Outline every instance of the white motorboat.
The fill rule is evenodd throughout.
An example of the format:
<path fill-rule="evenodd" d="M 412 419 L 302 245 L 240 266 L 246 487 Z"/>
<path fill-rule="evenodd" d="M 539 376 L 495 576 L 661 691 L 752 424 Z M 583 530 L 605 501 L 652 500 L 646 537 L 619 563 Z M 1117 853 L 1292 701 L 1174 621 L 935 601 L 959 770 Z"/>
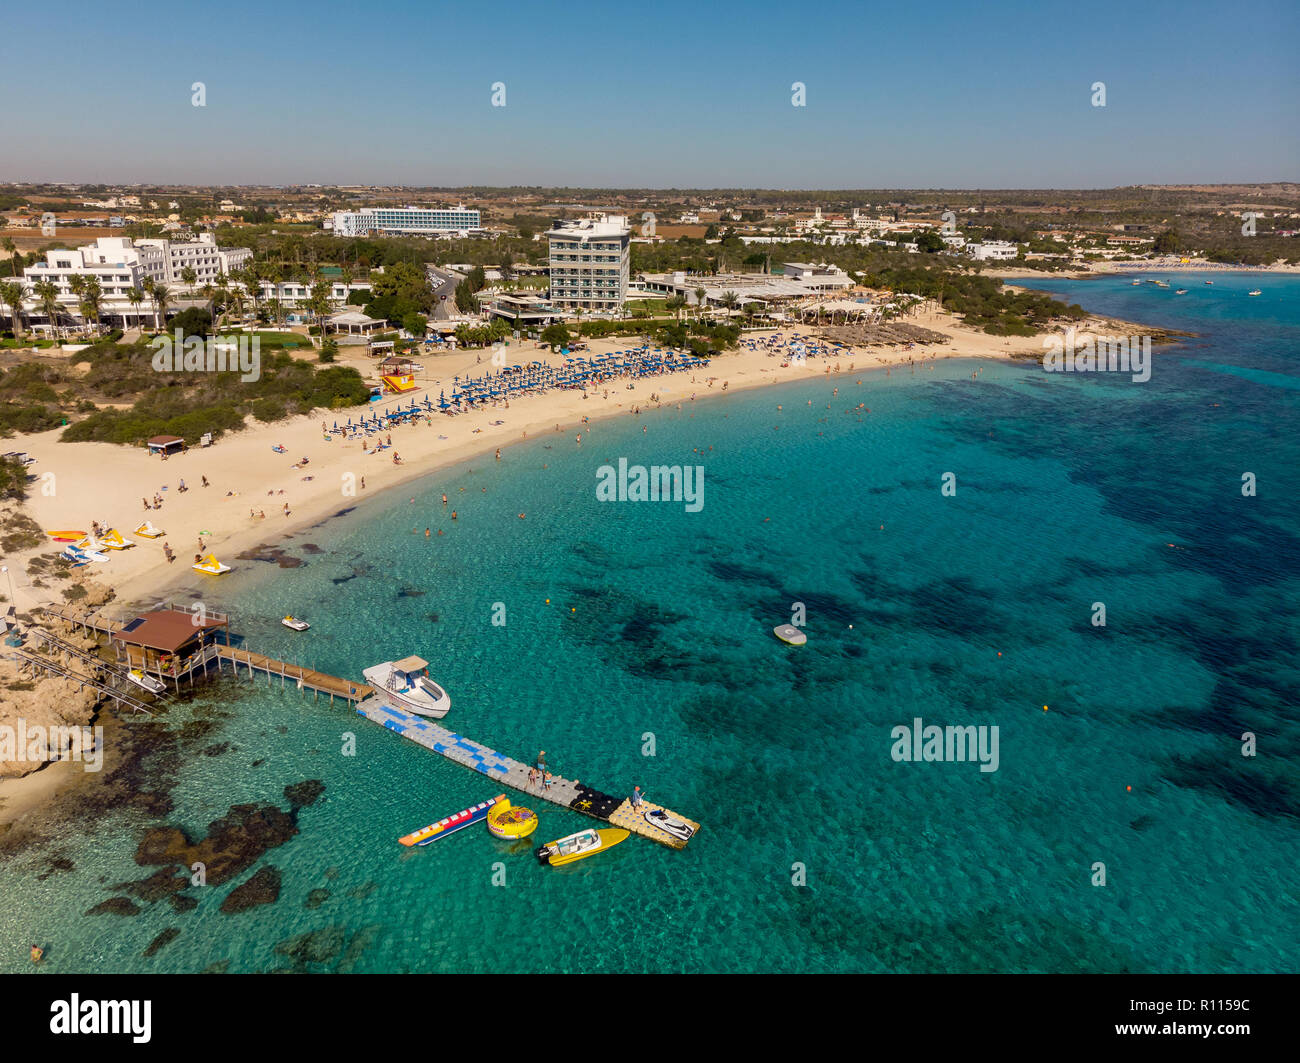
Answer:
<path fill-rule="evenodd" d="M 688 840 L 693 836 L 694 830 L 689 824 L 673 816 L 663 809 L 648 809 L 643 814 L 644 819 L 650 824 L 684 841 Z"/>
<path fill-rule="evenodd" d="M 310 628 L 310 624 L 304 620 L 287 614 L 281 621 L 282 625 L 296 631 L 305 631 Z"/>
<path fill-rule="evenodd" d="M 166 688 L 165 684 L 157 678 L 148 675 L 139 669 L 131 669 L 127 674 L 126 678 L 132 683 L 153 694 L 160 694 L 165 692 Z"/>
<path fill-rule="evenodd" d="M 363 670 L 363 676 L 381 698 L 393 706 L 423 716 L 441 718 L 447 714 L 451 704 L 449 695 L 428 676 L 428 663 L 415 655 L 400 660 L 382 663 Z"/>

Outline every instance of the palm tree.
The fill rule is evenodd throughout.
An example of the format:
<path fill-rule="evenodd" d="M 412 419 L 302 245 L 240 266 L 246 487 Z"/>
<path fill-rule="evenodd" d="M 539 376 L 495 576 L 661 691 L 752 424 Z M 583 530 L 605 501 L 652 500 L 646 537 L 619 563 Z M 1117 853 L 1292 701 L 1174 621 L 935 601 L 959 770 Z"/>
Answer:
<path fill-rule="evenodd" d="M 166 285 L 155 282 L 150 293 L 155 310 L 155 330 L 159 329 L 165 324 L 166 318 L 165 313 L 171 293 Z"/>
<path fill-rule="evenodd" d="M 190 266 L 186 266 L 181 271 L 181 279 L 186 286 L 192 289 L 197 279 L 197 274 L 194 268 Z"/>
<path fill-rule="evenodd" d="M 12 238 L 6 237 L 3 240 L 3 248 L 6 253 L 11 256 L 13 263 L 13 275 L 16 279 L 20 275 L 22 257 L 17 250 L 16 245 Z"/>
<path fill-rule="evenodd" d="M 92 276 L 87 278 L 83 287 L 81 309 L 85 319 L 87 309 L 94 318 L 96 335 L 101 331 L 101 306 L 103 299 L 103 290 L 97 277 Z"/>
<path fill-rule="evenodd" d="M 685 306 L 686 301 L 684 296 L 675 294 L 665 300 L 665 308 L 673 311 L 675 318 L 679 320 L 680 318 L 679 312 L 681 308 Z"/>
<path fill-rule="evenodd" d="M 146 277 L 142 280 L 141 289 L 144 295 L 153 303 L 153 294 L 158 282 L 154 279 L 150 277 Z M 155 331 L 158 329 L 156 303 L 154 303 L 155 323 Z"/>
<path fill-rule="evenodd" d="M 281 301 L 278 297 L 274 297 L 268 301 L 268 307 L 277 325 L 282 324 L 283 314 L 283 305 Z"/>
<path fill-rule="evenodd" d="M 58 285 L 53 281 L 47 279 L 37 282 L 33 287 L 34 293 L 40 301 L 43 310 L 46 315 L 52 333 L 57 335 L 59 330 L 58 317 L 60 306 Z"/>
<path fill-rule="evenodd" d="M 702 313 L 705 304 L 706 290 L 703 286 L 695 288 L 694 293 L 696 297 L 697 317 Z"/>
<path fill-rule="evenodd" d="M 734 310 L 740 301 L 739 295 L 734 291 L 729 290 L 724 292 L 720 299 L 721 305 L 728 311 Z"/>
<path fill-rule="evenodd" d="M 138 327 L 139 323 L 139 307 L 145 298 L 144 292 L 138 287 L 133 286 L 126 291 L 126 299 L 131 304 L 136 326 Z"/>
<path fill-rule="evenodd" d="M 260 270 L 257 264 L 251 261 L 235 278 L 243 285 L 245 291 L 252 302 L 254 314 L 256 315 L 260 294 Z"/>
<path fill-rule="evenodd" d="M 19 279 L 15 281 L 0 283 L 0 303 L 7 305 L 10 309 L 15 337 L 18 341 L 22 339 L 22 324 L 23 302 L 28 293 L 27 285 Z"/>

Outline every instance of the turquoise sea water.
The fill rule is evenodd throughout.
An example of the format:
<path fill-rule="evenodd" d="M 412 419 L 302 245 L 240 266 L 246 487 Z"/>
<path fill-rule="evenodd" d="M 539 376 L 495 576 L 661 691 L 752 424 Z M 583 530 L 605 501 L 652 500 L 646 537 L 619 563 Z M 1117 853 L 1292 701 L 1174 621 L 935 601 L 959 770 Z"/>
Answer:
<path fill-rule="evenodd" d="M 538 866 L 531 847 L 592 822 L 542 802 L 534 843 L 509 846 L 476 827 L 412 853 L 396 837 L 497 792 L 488 780 L 308 694 L 227 678 L 171 711 L 168 726 L 202 724 L 145 765 L 174 804 L 165 816 L 124 808 L 85 827 L 73 822 L 0 864 L 0 971 L 26 970 L 29 940 L 50 945 L 49 969 L 67 971 L 260 971 L 292 965 L 273 946 L 300 933 L 331 930 L 337 944 L 303 969 L 373 971 L 1293 971 L 1300 968 L 1300 606 L 1300 505 L 1297 501 L 1300 278 L 1168 276 L 1187 296 L 1121 279 L 1037 284 L 1107 314 L 1200 334 L 1156 353 L 1152 380 L 1050 375 L 1037 366 L 957 360 L 922 369 L 854 374 L 719 398 L 595 425 L 578 447 L 570 434 L 527 442 L 377 499 L 288 541 L 300 569 L 247 561 L 213 588 L 249 647 L 352 677 L 376 661 L 419 652 L 453 696 L 449 727 L 525 761 L 544 747 L 555 770 L 616 794 L 634 786 L 704 825 L 682 853 L 638 839 L 564 870 Z M 325 782 L 324 797 L 299 813 L 299 833 L 230 885 L 191 890 L 199 908 L 181 915 L 161 901 L 132 917 L 81 914 L 150 871 L 131 860 L 143 830 L 164 821 L 198 836 L 234 803 L 285 803 L 283 787 L 307 778 Z M 999 726 L 1000 769 L 983 774 L 974 763 L 895 763 L 890 729 L 918 717 L 926 723 Z M 704 506 L 596 501 L 596 468 L 623 456 L 633 463 L 704 465 Z M 228 890 L 268 863 L 284 875 L 278 902 L 234 916 L 217 911 Z M 806 605 L 808 646 L 787 648 L 770 634 L 799 601 Z M 168 926 L 181 934 L 149 959 L 141 951 Z M 286 610 L 313 621 L 301 636 L 278 626 Z M 1242 732 L 1257 735 L 1258 757 L 1241 756 Z M 1256 474 L 1258 495 L 1242 497 L 1242 473 Z M 1106 627 L 1091 625 L 1094 602 L 1106 603 Z M 341 756 L 345 732 L 356 734 L 356 756 Z"/>

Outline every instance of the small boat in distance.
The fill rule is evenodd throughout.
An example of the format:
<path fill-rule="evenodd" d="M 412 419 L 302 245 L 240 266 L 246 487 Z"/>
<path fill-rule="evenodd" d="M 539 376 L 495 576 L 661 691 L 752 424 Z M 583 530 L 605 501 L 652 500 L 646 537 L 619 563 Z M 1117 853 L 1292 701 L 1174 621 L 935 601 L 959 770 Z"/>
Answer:
<path fill-rule="evenodd" d="M 1132 286 L 1138 286 L 1142 283 L 1140 279 L 1136 279 L 1130 282 Z"/>
<path fill-rule="evenodd" d="M 590 828 L 545 844 L 535 851 L 540 862 L 555 867 L 571 863 L 612 847 L 622 842 L 629 836 L 629 831 L 622 829 L 594 829 Z"/>
<path fill-rule="evenodd" d="M 1205 286 L 1206 285 L 1211 285 L 1211 286 L 1215 283 L 1211 280 L 1208 280 L 1204 281 Z"/>
<path fill-rule="evenodd" d="M 191 567 L 197 571 L 212 574 L 222 574 L 231 571 L 231 566 L 226 565 L 219 562 L 214 555 L 209 554 Z"/>
<path fill-rule="evenodd" d="M 154 694 L 165 693 L 166 687 L 162 681 L 145 673 L 139 669 L 131 669 L 127 674 L 126 678 L 135 685 Z"/>
<path fill-rule="evenodd" d="M 1251 290 L 1248 295 L 1252 297 L 1262 295 L 1262 291 L 1260 289 Z"/>
<path fill-rule="evenodd" d="M 807 640 L 806 634 L 798 628 L 789 624 L 776 626 L 773 631 L 777 638 L 788 644 L 798 646 L 806 644 Z"/>
<path fill-rule="evenodd" d="M 399 842 L 406 847 L 423 846 L 463 828 L 483 820 L 496 805 L 506 799 L 503 793 L 492 799 L 470 807 L 400 838 Z"/>
<path fill-rule="evenodd" d="M 282 625 L 296 631 L 305 631 L 310 628 L 310 624 L 304 620 L 287 614 L 281 621 Z"/>
<path fill-rule="evenodd" d="M 1175 295 L 1179 295 L 1179 296 L 1183 295 L 1188 294 L 1188 289 L 1179 289 L 1175 291 Z"/>
<path fill-rule="evenodd" d="M 418 715 L 436 718 L 444 717 L 450 709 L 450 696 L 428 676 L 428 663 L 415 655 L 396 661 L 385 662 L 363 670 L 363 676 L 383 699 L 396 707 L 410 711 Z"/>

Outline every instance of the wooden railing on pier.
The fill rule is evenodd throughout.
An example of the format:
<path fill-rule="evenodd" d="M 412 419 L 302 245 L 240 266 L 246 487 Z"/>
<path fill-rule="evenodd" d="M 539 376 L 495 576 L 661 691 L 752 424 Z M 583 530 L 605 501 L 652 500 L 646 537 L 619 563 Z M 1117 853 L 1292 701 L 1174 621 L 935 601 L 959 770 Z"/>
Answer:
<path fill-rule="evenodd" d="M 348 680 L 273 658 L 256 652 L 218 644 L 215 648 L 219 672 L 223 661 L 230 661 L 234 675 L 238 676 L 241 667 L 247 670 L 250 679 L 258 672 L 265 673 L 269 684 L 276 677 L 280 677 L 283 685 L 293 682 L 298 689 L 311 690 L 318 694 L 323 693 L 352 702 L 360 702 L 375 692 L 368 684 Z"/>

